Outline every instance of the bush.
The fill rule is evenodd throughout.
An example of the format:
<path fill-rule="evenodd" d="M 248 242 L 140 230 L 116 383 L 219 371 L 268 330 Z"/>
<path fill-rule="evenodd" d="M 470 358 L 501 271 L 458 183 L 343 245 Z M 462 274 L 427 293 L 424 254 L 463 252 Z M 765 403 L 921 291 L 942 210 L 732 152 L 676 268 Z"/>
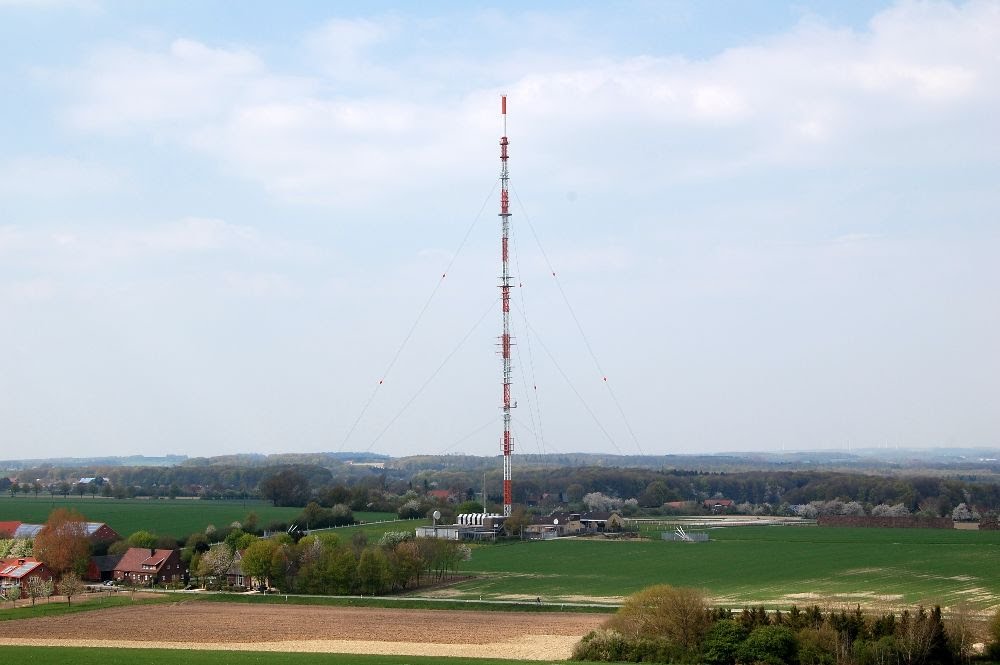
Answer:
<path fill-rule="evenodd" d="M 755 628 L 737 650 L 737 660 L 743 663 L 767 663 L 773 665 L 785 665 L 795 662 L 798 644 L 795 635 L 788 627 L 768 625 Z"/>
<path fill-rule="evenodd" d="M 651 662 L 666 663 L 687 662 L 687 654 L 681 649 L 662 638 L 629 638 L 614 630 L 598 630 L 588 634 L 575 647 L 571 659 L 579 661 L 617 662 Z"/>
<path fill-rule="evenodd" d="M 876 640 L 857 640 L 853 647 L 855 662 L 859 665 L 879 665 L 886 663 L 902 662 L 904 660 L 896 639 L 891 636 L 884 636 Z"/>
<path fill-rule="evenodd" d="M 655 585 L 630 596 L 609 623 L 611 627 L 632 638 L 663 638 L 687 651 L 695 650 L 710 627 L 711 622 L 704 594 L 700 590 L 666 585 Z"/>
<path fill-rule="evenodd" d="M 837 632 L 827 625 L 816 628 L 804 628 L 797 633 L 799 646 L 797 654 L 800 665 L 833 665 L 836 661 L 838 638 Z"/>
<path fill-rule="evenodd" d="M 731 619 L 717 621 L 708 632 L 702 643 L 702 657 L 705 663 L 712 665 L 733 665 L 736 661 L 736 655 L 740 645 L 747 636 L 747 632 L 742 625 Z"/>

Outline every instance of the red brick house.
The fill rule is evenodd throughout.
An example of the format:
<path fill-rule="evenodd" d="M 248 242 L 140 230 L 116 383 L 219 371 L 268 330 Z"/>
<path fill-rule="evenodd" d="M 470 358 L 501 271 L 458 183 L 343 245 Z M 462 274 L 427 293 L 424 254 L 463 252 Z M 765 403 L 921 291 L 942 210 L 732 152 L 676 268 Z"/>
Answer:
<path fill-rule="evenodd" d="M 12 538 L 22 522 L 17 521 L 0 521 L 0 538 Z"/>
<path fill-rule="evenodd" d="M 28 595 L 28 584 L 30 579 L 34 577 L 40 578 L 44 581 L 52 580 L 53 576 L 44 563 L 32 557 L 20 557 L 0 561 L 0 587 L 5 589 L 14 586 L 20 586 L 22 596 Z"/>
<path fill-rule="evenodd" d="M 113 577 L 114 581 L 141 586 L 149 586 L 157 584 L 184 582 L 187 570 L 181 561 L 179 550 L 136 548 L 129 548 L 113 570 Z"/>
<path fill-rule="evenodd" d="M 104 542 L 110 543 L 120 539 L 120 535 L 106 523 L 83 522 L 83 532 L 92 543 Z M 11 532 L 11 537 L 32 539 L 37 536 L 44 526 L 43 524 L 33 524 L 17 522 L 5 522 L 0 524 L 0 532 L 4 529 L 4 525 L 17 525 Z"/>
<path fill-rule="evenodd" d="M 722 498 L 717 498 L 713 499 L 708 499 L 704 500 L 703 505 L 704 507 L 713 511 L 714 512 L 718 512 L 733 507 L 735 504 L 734 500 Z"/>
<path fill-rule="evenodd" d="M 439 500 L 443 502 L 454 502 L 454 497 L 451 491 L 444 489 L 434 489 L 427 492 L 428 497 Z"/>
<path fill-rule="evenodd" d="M 85 527 L 88 538 L 93 542 L 111 543 L 121 539 L 120 535 L 106 523 L 98 523 L 88 522 Z"/>

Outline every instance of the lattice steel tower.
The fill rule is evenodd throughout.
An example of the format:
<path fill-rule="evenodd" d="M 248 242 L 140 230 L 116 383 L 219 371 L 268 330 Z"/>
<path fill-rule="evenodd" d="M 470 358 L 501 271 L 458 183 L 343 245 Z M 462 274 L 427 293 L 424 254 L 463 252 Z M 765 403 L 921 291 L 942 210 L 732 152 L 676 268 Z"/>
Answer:
<path fill-rule="evenodd" d="M 510 516 L 512 509 L 511 456 L 513 445 L 511 429 L 511 410 L 516 404 L 512 405 L 511 396 L 512 367 L 511 354 L 512 339 L 510 332 L 510 293 L 512 278 L 509 269 L 509 238 L 510 218 L 508 184 L 509 180 L 508 161 L 508 144 L 506 121 L 506 94 L 501 99 L 501 111 L 503 123 L 503 134 L 500 139 L 501 183 L 500 217 L 502 229 L 502 273 L 500 279 L 502 318 L 502 334 L 500 340 L 502 363 L 503 399 L 503 436 L 502 440 L 503 462 L 503 515 Z"/>

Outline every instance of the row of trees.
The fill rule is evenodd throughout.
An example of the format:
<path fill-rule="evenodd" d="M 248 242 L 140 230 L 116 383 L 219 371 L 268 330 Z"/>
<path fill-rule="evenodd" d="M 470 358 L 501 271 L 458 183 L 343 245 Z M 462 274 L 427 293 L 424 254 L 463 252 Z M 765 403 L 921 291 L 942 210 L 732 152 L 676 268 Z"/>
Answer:
<path fill-rule="evenodd" d="M 13 498 L 19 493 L 26 495 L 31 494 L 37 497 L 41 494 L 47 494 L 53 497 L 59 495 L 66 497 L 72 492 L 82 497 L 87 494 L 95 496 L 100 492 L 104 496 L 111 496 L 110 485 L 93 482 L 88 483 L 64 481 L 44 483 L 39 480 L 28 483 L 21 483 L 7 480 L 6 492 Z"/>
<path fill-rule="evenodd" d="M 389 532 L 376 544 L 369 544 L 362 533 L 356 533 L 350 542 L 343 541 L 337 534 L 327 532 L 304 537 L 297 543 L 287 535 L 268 538 L 258 538 L 246 535 L 195 554 L 191 562 L 191 571 L 205 586 L 221 586 L 240 551 L 242 572 L 257 584 L 275 588 L 283 592 L 318 594 L 360 594 L 374 595 L 405 590 L 431 580 L 439 580 L 456 570 L 458 564 L 472 556 L 468 546 L 449 541 L 433 539 L 414 539 L 412 532 Z"/>
<path fill-rule="evenodd" d="M 1000 511 L 1000 487 L 986 468 L 981 476 L 902 475 L 880 476 L 862 473 L 822 471 L 746 471 L 706 472 L 681 469 L 627 468 L 586 464 L 586 458 L 564 466 L 526 456 L 513 488 L 515 502 L 550 509 L 568 504 L 572 510 L 615 507 L 629 511 L 659 510 L 666 502 L 695 501 L 720 496 L 748 505 L 780 507 L 838 500 L 870 506 L 902 506 L 907 512 L 948 516 L 961 503 L 981 511 Z M 371 469 L 324 458 L 323 463 L 307 463 L 313 457 L 303 456 L 302 463 L 274 465 L 251 460 L 241 467 L 238 458 L 217 464 L 164 467 L 95 467 L 85 471 L 112 480 L 99 489 L 94 484 L 72 487 L 82 469 L 41 468 L 24 470 L 25 476 L 43 479 L 32 484 L 13 485 L 6 479 L 5 491 L 97 492 L 115 496 L 144 496 L 261 497 L 283 506 L 304 506 L 312 500 L 327 508 L 343 503 L 353 510 L 397 511 L 407 500 L 405 494 L 412 490 L 422 497 L 432 488 L 446 489 L 463 500 L 479 497 L 483 468 L 489 469 L 488 487 L 499 488 L 499 470 L 488 460 L 476 457 L 465 466 L 452 458 L 412 458 L 392 461 L 386 469 Z M 487 496 L 488 501 L 500 501 L 500 495 Z"/>
<path fill-rule="evenodd" d="M 7 601 L 14 604 L 25 594 L 30 600 L 33 607 L 39 598 L 47 599 L 57 593 L 66 598 L 67 604 L 71 605 L 72 598 L 83 593 L 86 587 L 85 583 L 75 573 L 66 573 L 57 583 L 51 579 L 44 579 L 38 576 L 33 576 L 28 579 L 26 585 L 26 590 L 22 591 L 21 586 L 15 585 L 3 589 L 0 595 L 0 600 Z"/>
<path fill-rule="evenodd" d="M 940 608 L 905 610 L 900 614 L 865 615 L 860 609 L 823 612 L 816 606 L 802 611 L 794 605 L 789 612 L 768 613 L 762 608 L 746 608 L 741 612 L 709 608 L 703 594 L 698 590 L 659 585 L 630 596 L 604 629 L 590 633 L 575 647 L 574 660 L 598 661 L 701 663 L 716 665 L 950 665 L 970 659 L 973 639 L 969 620 L 959 615 L 945 624 Z M 994 621 L 994 642 L 1000 642 L 1000 623 Z"/>

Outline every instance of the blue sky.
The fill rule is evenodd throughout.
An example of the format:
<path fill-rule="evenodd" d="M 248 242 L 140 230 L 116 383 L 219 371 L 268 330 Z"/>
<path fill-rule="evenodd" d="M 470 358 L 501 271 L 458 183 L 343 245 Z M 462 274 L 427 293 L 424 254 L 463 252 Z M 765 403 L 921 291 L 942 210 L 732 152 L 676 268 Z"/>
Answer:
<path fill-rule="evenodd" d="M 516 437 L 518 450 L 673 453 L 878 446 L 997 446 L 994 405 L 1000 390 L 998 168 L 1000 149 L 1000 3 L 420 3 L 165 3 L 86 0 L 0 0 L 0 83 L 5 91 L 0 126 L 0 417 L 5 445 L 37 456 L 362 450 L 394 454 L 500 451 L 497 265 L 498 95 L 508 93 L 515 241 Z"/>

